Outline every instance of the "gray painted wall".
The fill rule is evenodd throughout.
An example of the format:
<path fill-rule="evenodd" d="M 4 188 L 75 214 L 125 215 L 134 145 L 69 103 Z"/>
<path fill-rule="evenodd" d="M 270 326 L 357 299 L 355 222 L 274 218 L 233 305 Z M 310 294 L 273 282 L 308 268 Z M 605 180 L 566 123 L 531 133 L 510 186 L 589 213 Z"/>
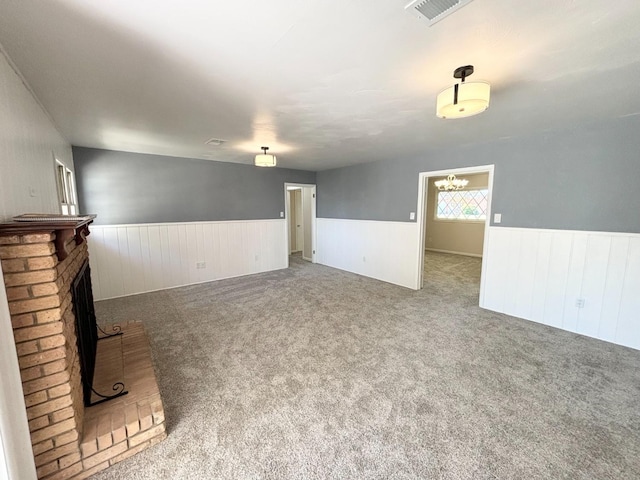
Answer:
<path fill-rule="evenodd" d="M 73 152 L 80 209 L 81 213 L 97 213 L 96 224 L 120 224 L 238 220 L 276 219 L 284 209 L 284 182 L 315 184 L 316 176 L 315 172 L 275 168 L 261 168 L 249 165 L 180 158 L 78 147 L 73 147 Z"/>
<path fill-rule="evenodd" d="M 584 128 L 537 133 L 526 137 L 510 138 L 426 153 L 422 158 L 383 161 L 317 172 L 317 199 L 318 217 L 397 221 L 409 221 L 409 212 L 416 211 L 419 172 L 491 164 L 495 165 L 492 212 L 502 214 L 502 226 L 519 227 L 640 233 L 640 115 L 604 121 Z M 459 120 L 460 128 L 464 128 L 464 120 Z"/>

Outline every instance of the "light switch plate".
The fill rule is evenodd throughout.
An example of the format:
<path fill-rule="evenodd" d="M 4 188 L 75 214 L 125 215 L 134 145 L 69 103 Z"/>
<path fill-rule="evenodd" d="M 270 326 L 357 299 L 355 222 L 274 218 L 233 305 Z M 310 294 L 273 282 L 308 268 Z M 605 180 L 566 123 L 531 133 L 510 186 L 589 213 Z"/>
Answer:
<path fill-rule="evenodd" d="M 410 220 L 415 220 L 415 212 L 410 212 Z"/>
<path fill-rule="evenodd" d="M 501 215 L 500 213 L 496 213 L 495 215 L 494 213 L 494 223 L 496 224 L 500 224 L 501 222 Z"/>

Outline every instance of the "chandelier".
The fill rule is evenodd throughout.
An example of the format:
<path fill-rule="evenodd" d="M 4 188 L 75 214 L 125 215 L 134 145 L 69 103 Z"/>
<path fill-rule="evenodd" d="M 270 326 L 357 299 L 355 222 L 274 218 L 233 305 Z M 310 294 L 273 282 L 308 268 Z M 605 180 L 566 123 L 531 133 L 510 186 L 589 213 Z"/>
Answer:
<path fill-rule="evenodd" d="M 463 188 L 468 184 L 468 180 L 464 179 L 458 179 L 455 175 L 451 174 L 445 179 L 440 180 L 434 182 L 435 186 L 440 190 L 446 191 L 459 190 Z"/>

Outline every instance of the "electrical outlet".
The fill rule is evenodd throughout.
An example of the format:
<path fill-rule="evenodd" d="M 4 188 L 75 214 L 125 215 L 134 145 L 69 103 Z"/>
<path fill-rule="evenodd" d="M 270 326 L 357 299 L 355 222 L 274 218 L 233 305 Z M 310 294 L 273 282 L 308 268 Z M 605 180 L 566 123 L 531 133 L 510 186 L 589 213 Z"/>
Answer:
<path fill-rule="evenodd" d="M 206 267 L 206 262 L 197 262 L 196 264 L 196 268 L 199 269 L 205 269 Z"/>
<path fill-rule="evenodd" d="M 501 223 L 501 219 L 502 215 L 500 213 L 496 213 L 495 215 L 494 213 L 494 222 L 495 224 L 499 224 Z"/>
<path fill-rule="evenodd" d="M 410 220 L 415 220 L 415 212 L 410 212 L 410 216 L 409 214 Z"/>
<path fill-rule="evenodd" d="M 280 214 L 280 218 L 284 218 L 284 212 L 281 211 Z"/>
<path fill-rule="evenodd" d="M 585 299 L 583 298 L 577 298 L 576 301 L 575 306 L 578 308 L 584 308 L 585 306 Z"/>

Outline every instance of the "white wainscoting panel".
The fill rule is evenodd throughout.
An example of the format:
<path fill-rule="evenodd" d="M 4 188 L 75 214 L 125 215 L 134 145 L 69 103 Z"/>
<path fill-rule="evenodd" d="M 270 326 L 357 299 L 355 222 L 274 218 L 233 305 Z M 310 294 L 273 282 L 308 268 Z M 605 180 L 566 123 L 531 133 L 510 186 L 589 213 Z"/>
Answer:
<path fill-rule="evenodd" d="M 91 260 L 93 291 L 95 300 L 111 298 L 279 269 L 287 268 L 286 259 L 282 252 L 286 249 L 285 227 L 284 220 L 266 220 L 120 225 L 114 226 L 92 225 L 88 243 Z M 203 262 L 206 268 L 197 268 L 197 264 Z"/>
<path fill-rule="evenodd" d="M 418 224 L 413 222 L 371 221 L 317 218 L 317 262 L 329 266 L 410 288 L 416 288 L 418 239 Z"/>
<path fill-rule="evenodd" d="M 485 287 L 481 307 L 634 348 L 640 349 L 640 234 L 549 230 L 499 227 L 489 227 Z M 578 305 L 579 299 L 585 302 L 583 308 Z"/>

